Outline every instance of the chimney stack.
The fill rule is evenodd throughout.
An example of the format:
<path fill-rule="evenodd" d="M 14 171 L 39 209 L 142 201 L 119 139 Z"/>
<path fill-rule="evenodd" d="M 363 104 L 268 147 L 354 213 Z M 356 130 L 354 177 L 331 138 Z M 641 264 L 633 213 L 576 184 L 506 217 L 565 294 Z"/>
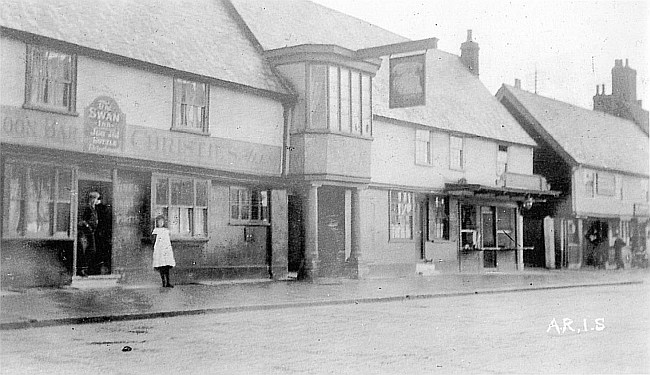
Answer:
<path fill-rule="evenodd" d="M 521 80 L 516 78 L 515 81 L 515 88 L 521 89 Z"/>
<path fill-rule="evenodd" d="M 629 67 L 629 59 L 625 59 L 625 65 L 624 67 L 622 59 L 617 59 L 611 72 L 612 76 L 612 95 L 613 95 L 628 103 L 633 103 L 637 101 L 636 78 L 637 71 Z"/>
<path fill-rule="evenodd" d="M 596 95 L 600 95 L 600 86 L 598 85 L 596 85 Z"/>
<path fill-rule="evenodd" d="M 461 61 L 469 70 L 473 74 L 477 76 L 479 75 L 479 48 L 478 44 L 472 40 L 472 31 L 471 29 L 467 31 L 467 41 L 461 44 Z"/>

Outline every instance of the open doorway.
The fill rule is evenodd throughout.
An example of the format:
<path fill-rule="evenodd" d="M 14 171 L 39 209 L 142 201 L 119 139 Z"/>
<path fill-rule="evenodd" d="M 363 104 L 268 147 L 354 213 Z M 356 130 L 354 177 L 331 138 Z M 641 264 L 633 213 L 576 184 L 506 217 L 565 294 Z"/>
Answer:
<path fill-rule="evenodd" d="M 112 203 L 113 195 L 111 182 L 103 181 L 79 180 L 78 185 L 78 225 L 77 248 L 77 264 L 76 275 L 82 276 L 103 275 L 110 274 L 112 269 Z"/>

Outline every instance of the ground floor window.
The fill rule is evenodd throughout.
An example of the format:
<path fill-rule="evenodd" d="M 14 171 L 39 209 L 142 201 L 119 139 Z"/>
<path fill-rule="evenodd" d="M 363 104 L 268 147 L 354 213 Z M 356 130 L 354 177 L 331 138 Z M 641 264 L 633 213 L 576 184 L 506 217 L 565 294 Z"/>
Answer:
<path fill-rule="evenodd" d="M 433 241 L 437 239 L 449 240 L 449 209 L 448 198 L 437 196 L 430 196 L 428 200 L 428 240 Z"/>
<path fill-rule="evenodd" d="M 389 236 L 390 239 L 413 239 L 413 193 L 401 191 L 389 191 L 389 209 L 390 213 Z"/>
<path fill-rule="evenodd" d="M 231 224 L 265 224 L 269 223 L 269 206 L 268 191 L 252 189 L 244 187 L 230 187 L 230 220 Z"/>
<path fill-rule="evenodd" d="M 70 236 L 71 206 L 72 169 L 49 165 L 7 162 L 4 167 L 3 208 L 3 238 L 10 238 L 24 237 L 29 238 L 66 238 Z"/>
<path fill-rule="evenodd" d="M 154 206 L 154 216 L 163 214 L 168 220 L 168 224 L 170 232 L 173 236 L 188 237 L 205 237 L 208 233 L 208 221 L 209 181 L 199 179 L 176 177 L 169 177 L 155 176 L 153 185 L 155 188 L 154 195 L 155 199 Z"/>

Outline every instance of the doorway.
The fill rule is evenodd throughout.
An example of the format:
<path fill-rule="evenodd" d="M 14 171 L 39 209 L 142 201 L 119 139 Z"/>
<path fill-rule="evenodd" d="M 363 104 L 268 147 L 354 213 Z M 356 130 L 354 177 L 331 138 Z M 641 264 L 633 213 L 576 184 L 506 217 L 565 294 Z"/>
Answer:
<path fill-rule="evenodd" d="M 288 259 L 288 273 L 296 273 L 300 278 L 304 270 L 305 243 L 303 217 L 303 210 L 302 206 L 303 202 L 300 196 L 296 195 L 288 195 L 288 234 L 289 238 Z"/>
<path fill-rule="evenodd" d="M 77 265 L 76 275 L 84 276 L 103 275 L 110 274 L 112 269 L 112 209 L 113 199 L 112 182 L 106 181 L 78 180 L 78 208 Z M 94 210 L 90 206 L 91 196 L 95 197 L 98 193 L 99 201 Z"/>

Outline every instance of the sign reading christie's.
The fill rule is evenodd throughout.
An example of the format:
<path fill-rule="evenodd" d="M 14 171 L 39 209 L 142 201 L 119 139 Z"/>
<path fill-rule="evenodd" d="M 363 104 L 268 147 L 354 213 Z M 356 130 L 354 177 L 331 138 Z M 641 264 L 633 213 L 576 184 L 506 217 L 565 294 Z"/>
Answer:
<path fill-rule="evenodd" d="M 84 125 L 84 148 L 88 151 L 121 151 L 123 147 L 125 128 L 125 114 L 121 112 L 118 105 L 114 99 L 106 96 L 100 96 L 93 101 L 89 106 L 85 108 Z"/>

